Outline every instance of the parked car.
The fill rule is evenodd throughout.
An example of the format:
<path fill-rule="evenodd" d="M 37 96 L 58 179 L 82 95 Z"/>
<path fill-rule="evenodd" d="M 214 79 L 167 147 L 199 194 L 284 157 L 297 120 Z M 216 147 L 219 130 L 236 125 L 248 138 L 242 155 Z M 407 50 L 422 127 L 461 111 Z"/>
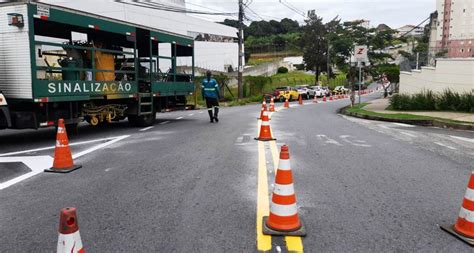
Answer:
<path fill-rule="evenodd" d="M 317 97 L 322 97 L 326 96 L 327 90 L 324 89 L 320 86 L 313 86 L 309 87 L 313 90 L 314 90 L 316 98 Z"/>
<path fill-rule="evenodd" d="M 315 93 L 315 91 L 311 89 L 309 85 L 298 85 L 294 87 L 302 97 L 304 99 L 308 99 L 314 97 Z"/>
<path fill-rule="evenodd" d="M 329 88 L 326 86 L 322 86 L 321 88 L 324 92 L 326 97 L 330 96 L 331 92 Z"/>
<path fill-rule="evenodd" d="M 273 94 L 273 95 L 278 101 L 283 102 L 288 98 L 289 101 L 298 100 L 299 95 L 298 91 L 295 88 L 287 86 L 285 87 L 280 87 L 276 88 Z"/>
<path fill-rule="evenodd" d="M 340 93 L 349 92 L 349 89 L 348 89 L 343 86 L 336 86 L 333 91 L 335 93 Z"/>

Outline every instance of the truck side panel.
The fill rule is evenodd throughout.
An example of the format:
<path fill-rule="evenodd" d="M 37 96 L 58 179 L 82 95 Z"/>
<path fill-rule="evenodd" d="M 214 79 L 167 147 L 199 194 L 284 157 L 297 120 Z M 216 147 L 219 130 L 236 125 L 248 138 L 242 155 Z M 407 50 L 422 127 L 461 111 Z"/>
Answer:
<path fill-rule="evenodd" d="M 32 88 L 30 54 L 30 47 L 28 31 L 29 31 L 27 9 L 27 5 L 15 5 L 13 6 L 4 6 L 0 8 L 0 89 L 7 98 L 12 99 L 33 99 Z M 9 24 L 8 14 L 14 14 L 23 14 L 24 24 L 23 28 L 15 26 Z"/>

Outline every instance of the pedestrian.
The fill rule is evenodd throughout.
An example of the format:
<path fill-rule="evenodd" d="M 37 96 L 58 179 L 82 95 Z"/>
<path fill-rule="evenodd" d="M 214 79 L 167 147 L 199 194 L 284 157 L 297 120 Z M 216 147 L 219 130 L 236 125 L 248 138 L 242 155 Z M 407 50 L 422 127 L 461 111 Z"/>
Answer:
<path fill-rule="evenodd" d="M 206 102 L 206 106 L 207 106 L 210 119 L 210 123 L 219 122 L 218 116 L 219 110 L 219 105 L 220 93 L 219 86 L 216 80 L 212 78 L 212 73 L 209 71 L 206 72 L 206 77 L 202 82 L 202 94 L 203 98 Z"/>

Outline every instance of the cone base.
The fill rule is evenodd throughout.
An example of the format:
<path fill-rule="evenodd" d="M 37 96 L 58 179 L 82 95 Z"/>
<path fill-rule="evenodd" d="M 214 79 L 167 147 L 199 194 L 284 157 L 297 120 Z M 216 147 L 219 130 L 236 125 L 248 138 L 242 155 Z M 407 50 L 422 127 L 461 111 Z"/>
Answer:
<path fill-rule="evenodd" d="M 474 238 L 472 238 L 466 237 L 460 234 L 453 229 L 454 226 L 452 225 L 444 225 L 439 227 L 441 228 L 441 229 L 448 233 L 464 242 L 472 247 L 474 247 Z"/>
<path fill-rule="evenodd" d="M 268 216 L 264 216 L 263 219 L 263 233 L 264 235 L 283 236 L 298 236 L 302 237 L 306 236 L 306 230 L 304 226 L 303 221 L 300 216 L 301 226 L 298 230 L 292 231 L 280 231 L 269 228 L 266 224 L 269 217 Z"/>
<path fill-rule="evenodd" d="M 60 168 L 62 169 L 57 168 L 53 168 L 53 167 L 49 169 L 45 169 L 44 172 L 55 173 L 63 173 L 61 174 L 69 173 L 80 168 L 82 168 L 82 165 L 73 165 L 72 167 L 66 168 Z"/>
<path fill-rule="evenodd" d="M 265 139 L 261 139 L 257 137 L 253 139 L 256 139 L 254 140 L 261 141 L 276 141 L 276 139 L 274 138 Z"/>

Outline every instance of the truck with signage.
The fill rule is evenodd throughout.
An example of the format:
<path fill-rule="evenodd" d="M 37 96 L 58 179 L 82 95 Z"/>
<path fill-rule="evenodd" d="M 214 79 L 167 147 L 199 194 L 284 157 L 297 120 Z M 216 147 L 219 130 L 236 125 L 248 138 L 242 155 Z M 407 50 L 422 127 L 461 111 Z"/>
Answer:
<path fill-rule="evenodd" d="M 84 120 L 95 126 L 126 119 L 134 126 L 148 126 L 154 123 L 156 113 L 186 106 L 186 97 L 194 93 L 194 41 L 189 37 L 88 13 L 52 5 L 29 2 L 0 3 L 0 128 L 25 129 L 35 129 L 56 125 L 58 119 L 63 118 L 69 128 L 75 129 L 80 122 Z M 191 67 L 192 72 L 186 73 L 179 65 Z"/>

